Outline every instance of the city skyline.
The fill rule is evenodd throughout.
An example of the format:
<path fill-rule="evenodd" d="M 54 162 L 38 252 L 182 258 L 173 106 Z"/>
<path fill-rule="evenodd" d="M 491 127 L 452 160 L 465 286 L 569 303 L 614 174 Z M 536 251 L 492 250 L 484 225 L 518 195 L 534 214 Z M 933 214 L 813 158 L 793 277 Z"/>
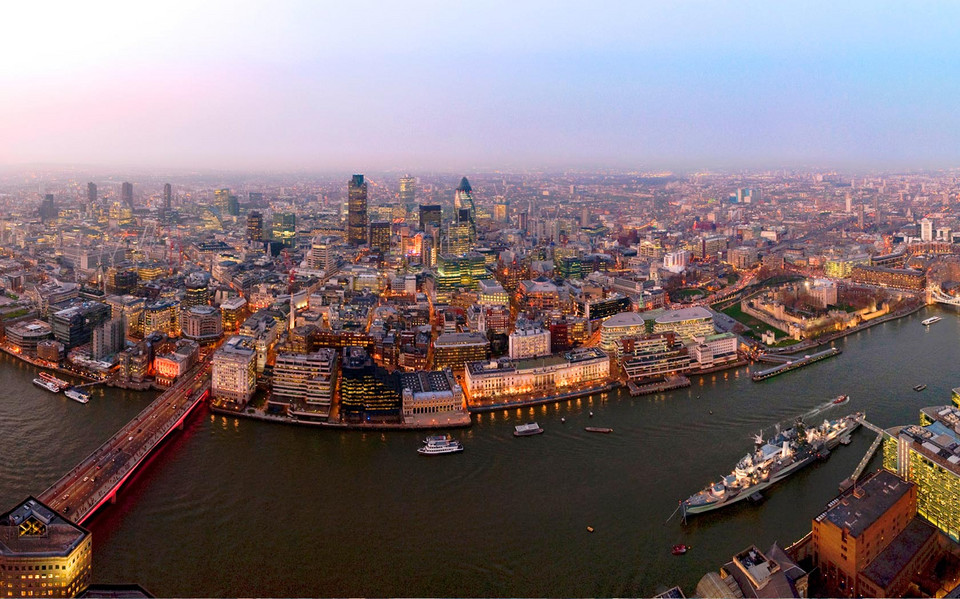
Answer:
<path fill-rule="evenodd" d="M 903 8 L 892 5 L 781 3 L 774 12 L 761 3 L 732 5 L 704 2 L 672 6 L 649 3 L 605 3 L 592 10 L 576 5 L 486 3 L 470 7 L 421 2 L 400 7 L 323 5 L 310 3 L 173 5 L 166 11 L 121 4 L 90 6 L 53 5 L 57 18 L 47 19 L 48 5 L 8 8 L 19 27 L 1 42 L 4 53 L 20 58 L 0 72 L 0 113 L 17 116 L 6 127 L 0 163 L 147 166 L 153 168 L 321 170 L 442 170 L 605 168 L 755 168 L 808 166 L 867 169 L 948 167 L 960 164 L 960 153 L 951 142 L 960 129 L 949 98 L 956 96 L 956 45 L 948 28 L 958 7 L 943 2 Z"/>

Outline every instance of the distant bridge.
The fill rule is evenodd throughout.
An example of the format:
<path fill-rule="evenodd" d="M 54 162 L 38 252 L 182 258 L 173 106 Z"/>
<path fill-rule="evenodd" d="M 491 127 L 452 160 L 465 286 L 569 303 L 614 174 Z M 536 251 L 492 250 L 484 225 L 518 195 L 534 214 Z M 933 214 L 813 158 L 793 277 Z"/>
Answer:
<path fill-rule="evenodd" d="M 928 291 L 930 298 L 939 303 L 955 306 L 960 306 L 960 297 L 947 294 L 940 289 L 939 285 L 931 285 L 928 289 Z"/>

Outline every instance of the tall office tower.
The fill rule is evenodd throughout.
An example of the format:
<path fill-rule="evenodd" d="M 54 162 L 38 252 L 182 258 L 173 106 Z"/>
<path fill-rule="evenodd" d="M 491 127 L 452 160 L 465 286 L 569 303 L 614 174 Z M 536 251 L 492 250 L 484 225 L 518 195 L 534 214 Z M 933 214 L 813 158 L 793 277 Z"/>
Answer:
<path fill-rule="evenodd" d="M 214 194 L 215 198 L 215 204 L 222 214 L 226 215 L 228 212 L 229 199 L 230 195 L 230 190 L 226 188 L 223 189 L 215 190 Z"/>
<path fill-rule="evenodd" d="M 284 246 L 291 247 L 296 246 L 296 217 L 295 213 L 274 213 L 273 218 L 273 226 L 272 231 L 274 240 L 282 242 Z"/>
<path fill-rule="evenodd" d="M 528 223 L 528 212 L 520 212 L 518 215 L 518 228 L 523 231 L 527 231 Z"/>
<path fill-rule="evenodd" d="M 362 174 L 354 174 L 348 185 L 348 242 L 352 245 L 360 245 L 367 242 L 367 228 L 368 224 L 367 207 L 367 185 Z"/>
<path fill-rule="evenodd" d="M 848 192 L 845 196 L 845 211 L 848 215 L 852 213 L 852 197 L 850 193 Z"/>
<path fill-rule="evenodd" d="M 227 205 L 226 214 L 233 216 L 239 216 L 239 204 L 238 197 L 234 195 L 229 195 L 228 198 Z"/>
<path fill-rule="evenodd" d="M 194 272 L 187 276 L 184 283 L 185 289 L 185 294 L 180 303 L 181 311 L 185 311 L 192 307 L 209 305 L 209 291 L 210 275 L 205 272 L 199 271 Z"/>
<path fill-rule="evenodd" d="M 455 193 L 455 200 L 456 218 L 458 223 L 467 222 L 470 224 L 472 233 L 475 239 L 476 223 L 476 209 L 472 194 L 472 189 L 467 178 L 463 177 Z"/>
<path fill-rule="evenodd" d="M 865 226 L 865 208 L 863 203 L 860 203 L 858 209 L 858 228 L 863 230 Z"/>
<path fill-rule="evenodd" d="M 391 229 L 391 222 L 375 222 L 370 224 L 370 241 L 371 249 L 378 251 L 382 256 L 390 251 Z"/>
<path fill-rule="evenodd" d="M 52 194 L 45 194 L 38 212 L 42 223 L 46 223 L 56 219 L 58 212 L 55 204 L 54 195 Z"/>
<path fill-rule="evenodd" d="M 98 195 L 97 190 L 97 186 L 94 182 L 89 182 L 87 188 L 87 200 L 92 204 L 96 202 Z"/>
<path fill-rule="evenodd" d="M 163 190 L 163 207 L 166 212 L 170 212 L 172 205 L 172 187 L 170 183 L 165 183 Z"/>
<path fill-rule="evenodd" d="M 431 225 L 438 229 L 441 227 L 442 217 L 442 209 L 440 205 L 419 205 L 419 225 L 420 229 L 425 231 L 427 225 Z"/>
<path fill-rule="evenodd" d="M 416 179 L 409 175 L 400 178 L 400 188 L 399 197 L 400 201 L 404 206 L 411 207 L 415 202 Z"/>
<path fill-rule="evenodd" d="M 251 211 L 247 217 L 247 239 L 253 241 L 263 241 L 263 222 L 262 213 L 255 211 Z"/>
<path fill-rule="evenodd" d="M 132 210 L 133 208 L 133 187 L 131 183 L 127 182 L 123 182 L 121 188 L 121 203 Z"/>
<path fill-rule="evenodd" d="M 498 200 L 495 205 L 494 216 L 494 220 L 502 223 L 508 220 L 507 216 L 508 216 L 509 203 L 501 197 Z"/>
<path fill-rule="evenodd" d="M 879 201 L 879 194 L 877 194 L 874 199 L 874 203 L 875 223 L 879 227 L 881 220 L 881 213 Z"/>

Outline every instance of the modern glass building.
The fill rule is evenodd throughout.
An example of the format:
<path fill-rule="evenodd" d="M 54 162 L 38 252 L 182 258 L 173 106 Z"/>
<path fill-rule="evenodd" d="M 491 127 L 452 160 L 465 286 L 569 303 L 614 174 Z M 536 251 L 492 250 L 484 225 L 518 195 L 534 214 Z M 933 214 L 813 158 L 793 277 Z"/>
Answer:
<path fill-rule="evenodd" d="M 360 245 L 367 242 L 368 215 L 367 210 L 367 185 L 362 174 L 354 174 L 348 185 L 348 217 L 347 240 L 352 245 Z"/>

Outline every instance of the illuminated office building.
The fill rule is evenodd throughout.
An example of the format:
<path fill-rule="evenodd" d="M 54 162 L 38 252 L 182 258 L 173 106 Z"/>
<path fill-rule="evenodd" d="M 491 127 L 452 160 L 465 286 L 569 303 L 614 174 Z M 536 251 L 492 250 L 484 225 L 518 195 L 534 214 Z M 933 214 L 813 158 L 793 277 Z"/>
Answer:
<path fill-rule="evenodd" d="M 370 224 L 370 243 L 371 249 L 378 252 L 383 256 L 389 252 L 391 244 L 391 222 L 375 222 Z"/>
<path fill-rule="evenodd" d="M 352 346 L 343 348 L 342 355 L 340 392 L 340 407 L 341 417 L 350 420 L 369 419 L 400 415 L 402 402 L 399 373 L 388 373 L 385 369 L 375 366 L 369 353 L 362 347 Z"/>
<path fill-rule="evenodd" d="M 416 187 L 416 178 L 409 175 L 407 175 L 399 179 L 399 200 L 404 206 L 410 208 L 415 203 Z"/>
<path fill-rule="evenodd" d="M 440 205 L 421 205 L 419 207 L 419 225 L 420 229 L 425 231 L 428 225 L 432 226 L 438 229 L 441 227 L 442 219 L 442 209 Z"/>
<path fill-rule="evenodd" d="M 261 212 L 253 211 L 247 215 L 247 239 L 253 241 L 263 241 L 263 218 Z"/>
<path fill-rule="evenodd" d="M 280 242 L 287 247 L 293 247 L 296 243 L 296 215 L 293 213 L 274 213 L 273 218 L 272 236 L 274 240 Z"/>
<path fill-rule="evenodd" d="M 368 215 L 367 210 L 367 185 L 362 174 L 354 174 L 348 185 L 348 207 L 347 240 L 351 245 L 361 245 L 367 242 Z"/>
<path fill-rule="evenodd" d="M 234 336 L 224 343 L 214 354 L 212 365 L 211 385 L 212 393 L 216 399 L 232 402 L 244 407 L 254 393 L 256 381 L 256 363 L 257 353 L 252 338 L 245 336 Z"/>

